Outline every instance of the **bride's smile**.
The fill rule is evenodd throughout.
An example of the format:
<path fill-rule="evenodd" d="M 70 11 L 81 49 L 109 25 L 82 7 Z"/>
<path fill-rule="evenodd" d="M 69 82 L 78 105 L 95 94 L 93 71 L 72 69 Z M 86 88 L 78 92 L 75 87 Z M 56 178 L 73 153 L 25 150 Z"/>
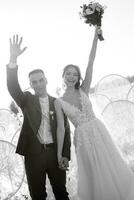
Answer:
<path fill-rule="evenodd" d="M 72 86 L 74 87 L 76 83 L 77 83 L 79 78 L 77 77 L 79 76 L 77 71 L 74 67 L 70 66 L 69 66 L 64 75 L 64 83 L 65 83 L 67 87 Z"/>

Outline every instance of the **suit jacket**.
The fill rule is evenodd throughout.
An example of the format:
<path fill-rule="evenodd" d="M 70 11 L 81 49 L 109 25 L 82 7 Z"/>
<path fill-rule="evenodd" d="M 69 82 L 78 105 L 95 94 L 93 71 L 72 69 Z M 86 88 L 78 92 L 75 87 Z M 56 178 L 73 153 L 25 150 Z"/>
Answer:
<path fill-rule="evenodd" d="M 17 146 L 16 151 L 18 153 L 25 156 L 25 155 L 29 155 L 33 154 L 37 155 L 38 154 L 43 150 L 43 146 L 39 141 L 37 137 L 38 132 L 41 122 L 41 109 L 38 95 L 34 95 L 29 92 L 23 92 L 20 87 L 18 80 L 18 74 L 17 76 L 18 68 L 18 67 L 11 69 L 7 66 L 7 84 L 8 90 L 11 95 L 17 104 L 21 109 L 23 113 L 24 117 L 24 119 Z M 54 104 L 55 98 L 49 95 L 48 94 L 49 101 L 49 105 L 50 123 L 51 131 L 54 143 L 55 151 L 57 155 L 57 135 L 56 137 L 57 131 L 57 125 L 56 114 Z M 70 133 L 70 127 L 66 116 L 64 114 L 65 135 L 62 155 L 66 157 L 70 160 L 70 148 L 71 144 Z"/>

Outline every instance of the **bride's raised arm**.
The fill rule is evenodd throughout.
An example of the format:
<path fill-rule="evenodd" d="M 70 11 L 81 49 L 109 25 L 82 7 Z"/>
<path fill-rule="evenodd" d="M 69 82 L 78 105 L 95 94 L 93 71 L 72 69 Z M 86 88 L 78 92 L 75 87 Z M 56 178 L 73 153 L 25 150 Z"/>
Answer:
<path fill-rule="evenodd" d="M 89 94 L 90 87 L 92 79 L 93 70 L 94 58 L 95 60 L 97 46 L 98 40 L 98 31 L 101 31 L 100 28 L 96 27 L 95 30 L 94 37 L 91 50 L 90 52 L 89 59 L 85 75 L 85 77 L 82 83 L 81 87 L 83 91 L 87 94 Z"/>

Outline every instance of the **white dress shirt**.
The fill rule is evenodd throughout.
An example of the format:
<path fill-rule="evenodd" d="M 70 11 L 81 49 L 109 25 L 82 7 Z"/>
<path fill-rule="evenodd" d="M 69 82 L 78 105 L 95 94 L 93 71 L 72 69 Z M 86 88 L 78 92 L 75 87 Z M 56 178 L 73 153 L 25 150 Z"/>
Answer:
<path fill-rule="evenodd" d="M 49 111 L 49 104 L 48 95 L 47 97 L 41 98 L 39 98 L 40 104 L 41 106 L 42 118 L 39 130 L 37 136 L 41 144 L 46 144 L 53 143 L 53 140 L 51 131 L 50 126 Z"/>

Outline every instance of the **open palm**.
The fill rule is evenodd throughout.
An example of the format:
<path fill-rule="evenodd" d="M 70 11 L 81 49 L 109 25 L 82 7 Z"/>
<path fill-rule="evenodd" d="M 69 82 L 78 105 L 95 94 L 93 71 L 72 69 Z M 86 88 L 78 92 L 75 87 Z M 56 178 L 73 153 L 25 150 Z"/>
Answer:
<path fill-rule="evenodd" d="M 18 35 L 15 36 L 15 34 L 12 39 L 10 37 L 10 54 L 12 57 L 16 57 L 16 58 L 20 55 L 25 51 L 27 47 L 25 47 L 21 49 L 22 37 L 19 39 Z"/>

